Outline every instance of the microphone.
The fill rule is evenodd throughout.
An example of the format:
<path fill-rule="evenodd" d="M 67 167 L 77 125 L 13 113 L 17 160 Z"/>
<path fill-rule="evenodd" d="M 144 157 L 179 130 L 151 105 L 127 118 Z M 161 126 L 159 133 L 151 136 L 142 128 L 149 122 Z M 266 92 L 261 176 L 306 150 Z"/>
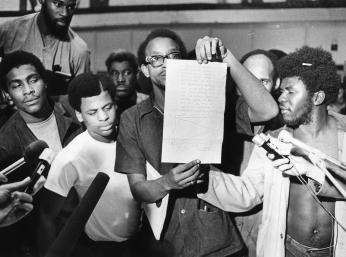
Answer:
<path fill-rule="evenodd" d="M 331 166 L 330 171 L 336 175 L 343 180 L 346 181 L 346 166 L 342 163 L 336 159 L 322 152 L 317 149 L 310 146 L 293 137 L 288 131 L 282 130 L 279 134 L 278 138 L 282 141 L 290 143 L 300 148 L 309 154 L 307 155 L 314 154 L 318 157 L 323 161 L 327 163 Z M 322 164 L 319 162 L 315 164 L 319 167 L 319 168 L 323 170 L 325 174 L 343 196 L 346 200 L 346 192 L 330 173 L 328 169 Z"/>
<path fill-rule="evenodd" d="M 99 200 L 109 180 L 109 176 L 107 174 L 99 172 L 93 181 L 82 199 L 78 205 L 73 212 L 71 216 L 48 251 L 46 257 L 68 257 L 71 253 L 81 234 L 83 230 L 85 225 Z"/>
<path fill-rule="evenodd" d="M 345 173 L 346 171 L 346 166 L 338 160 L 326 154 L 321 151 L 306 144 L 299 140 L 294 138 L 288 131 L 284 130 L 282 130 L 279 134 L 278 139 L 283 142 L 290 143 L 294 145 L 303 150 L 309 154 L 315 154 L 315 155 L 331 164 L 336 166 L 343 170 Z M 342 177 L 345 177 L 345 174 L 341 174 L 339 175 L 338 173 L 336 174 Z"/>
<path fill-rule="evenodd" d="M 282 158 L 286 158 L 288 157 L 279 153 L 279 149 L 276 145 L 271 142 L 269 137 L 266 135 L 262 133 L 259 134 L 255 135 L 252 139 L 253 143 L 255 143 L 258 147 L 262 147 L 268 154 L 273 154 L 274 156 L 273 160 L 282 159 Z"/>
<path fill-rule="evenodd" d="M 38 140 L 31 143 L 26 147 L 24 152 L 23 157 L 18 160 L 4 169 L 0 171 L 0 174 L 7 175 L 9 174 L 23 165 L 29 161 L 37 159 L 45 148 L 49 148 L 48 147 L 47 143 L 42 140 Z"/>
<path fill-rule="evenodd" d="M 49 148 L 45 148 L 42 152 L 38 158 L 39 160 L 39 162 L 36 167 L 33 173 L 30 178 L 31 178 L 31 180 L 24 192 L 30 194 L 33 192 L 33 188 L 36 183 L 42 174 L 43 175 L 46 177 L 46 175 L 50 168 L 50 166 L 55 156 L 53 150 L 52 150 Z"/>

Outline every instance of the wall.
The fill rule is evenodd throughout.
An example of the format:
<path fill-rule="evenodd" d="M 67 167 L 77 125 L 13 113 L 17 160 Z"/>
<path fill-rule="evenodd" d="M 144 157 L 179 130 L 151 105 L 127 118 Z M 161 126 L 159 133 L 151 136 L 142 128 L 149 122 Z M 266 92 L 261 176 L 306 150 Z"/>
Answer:
<path fill-rule="evenodd" d="M 75 15 L 72 25 L 85 40 L 92 51 L 92 70 L 97 71 L 105 70 L 104 60 L 113 49 L 122 48 L 136 52 L 140 43 L 153 28 L 166 27 L 175 31 L 183 38 L 188 50 L 192 50 L 198 38 L 205 35 L 216 36 L 221 38 L 226 46 L 238 57 L 251 50 L 258 48 L 268 49 L 277 48 L 289 52 L 303 45 L 320 46 L 329 51 L 333 41 L 338 43 L 338 50 L 332 52 L 334 58 L 338 65 L 343 65 L 346 59 L 346 12 L 346 8 L 338 8 L 318 9 L 255 10 L 226 10 L 192 11 L 149 12 L 135 13 L 110 13 L 94 15 Z"/>
<path fill-rule="evenodd" d="M 92 71 L 105 71 L 104 60 L 113 49 L 122 48 L 136 52 L 140 43 L 152 29 L 160 27 L 167 27 L 174 30 L 183 38 L 188 50 L 192 50 L 198 38 L 205 35 L 221 37 L 226 46 L 238 57 L 251 50 L 258 48 L 268 49 L 277 48 L 289 52 L 303 45 L 320 46 L 329 51 L 332 43 L 337 42 L 339 50 L 331 52 L 338 66 L 344 65 L 346 58 L 346 14 L 346 8 L 298 8 L 276 9 L 233 9 L 193 10 L 147 11 L 125 12 L 127 11 L 76 14 L 71 24 L 88 44 L 92 53 Z M 5 0 L 5 10 L 11 10 L 19 5 L 19 0 Z M 8 16 L 0 17 L 0 23 L 13 18 Z M 81 0 L 81 6 L 88 2 L 88 0 Z M 9 3 L 17 3 L 10 9 Z M 27 8 L 31 5 L 27 4 Z"/>

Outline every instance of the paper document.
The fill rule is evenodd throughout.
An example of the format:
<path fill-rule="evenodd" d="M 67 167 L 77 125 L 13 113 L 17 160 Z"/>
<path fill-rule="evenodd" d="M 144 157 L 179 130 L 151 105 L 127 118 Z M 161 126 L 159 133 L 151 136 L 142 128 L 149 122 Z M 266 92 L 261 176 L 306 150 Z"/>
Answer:
<path fill-rule="evenodd" d="M 214 62 L 206 64 L 198 64 L 197 61 L 167 59 L 165 95 L 164 120 L 162 154 L 162 162 L 181 163 L 186 163 L 198 158 L 204 163 L 221 163 L 221 152 L 223 136 L 225 101 L 225 91 L 227 67 L 226 63 L 218 63 Z"/>
<path fill-rule="evenodd" d="M 156 240 L 159 240 L 160 238 L 164 223 L 167 211 L 168 202 L 169 198 L 169 194 L 167 194 L 161 201 L 161 203 L 159 207 L 158 207 L 156 203 L 143 203 L 143 208 L 147 217 L 151 227 Z M 146 162 L 147 181 L 148 180 L 152 180 L 157 179 L 161 177 L 161 174 L 148 162 Z"/>

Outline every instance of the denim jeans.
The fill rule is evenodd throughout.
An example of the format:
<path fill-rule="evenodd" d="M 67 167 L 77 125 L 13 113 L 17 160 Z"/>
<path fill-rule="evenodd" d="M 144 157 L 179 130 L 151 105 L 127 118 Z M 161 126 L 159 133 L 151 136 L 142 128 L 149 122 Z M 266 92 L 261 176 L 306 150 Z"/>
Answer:
<path fill-rule="evenodd" d="M 322 248 L 317 248 L 309 247 L 299 243 L 287 234 L 286 237 L 286 257 L 332 257 L 333 255 L 333 246 Z"/>

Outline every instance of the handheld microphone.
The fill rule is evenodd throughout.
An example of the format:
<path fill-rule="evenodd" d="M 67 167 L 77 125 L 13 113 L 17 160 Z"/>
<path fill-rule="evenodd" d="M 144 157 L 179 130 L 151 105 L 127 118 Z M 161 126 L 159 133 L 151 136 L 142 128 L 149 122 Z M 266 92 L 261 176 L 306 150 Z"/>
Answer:
<path fill-rule="evenodd" d="M 23 165 L 29 161 L 37 159 L 45 148 L 49 148 L 48 147 L 47 143 L 42 140 L 38 140 L 31 143 L 26 147 L 24 152 L 23 157 L 18 160 L 4 169 L 0 171 L 0 174 L 7 175 L 9 174 Z"/>
<path fill-rule="evenodd" d="M 259 134 L 255 135 L 252 139 L 253 143 L 255 143 L 258 147 L 262 147 L 268 154 L 273 154 L 274 156 L 273 160 L 282 159 L 282 158 L 286 158 L 288 157 L 279 153 L 279 149 L 276 145 L 271 142 L 269 137 L 266 135 L 262 133 Z"/>
<path fill-rule="evenodd" d="M 42 152 L 38 158 L 39 160 L 39 162 L 36 167 L 32 175 L 31 176 L 31 180 L 24 192 L 30 194 L 33 192 L 33 188 L 36 183 L 42 174 L 43 175 L 46 177 L 48 170 L 49 172 L 50 166 L 51 164 L 54 159 L 55 156 L 53 150 L 52 150 L 49 148 L 45 148 Z"/>
<path fill-rule="evenodd" d="M 109 176 L 107 174 L 99 172 L 93 181 L 82 199 L 78 205 L 73 212 L 71 216 L 48 251 L 46 257 L 68 257 L 71 253 L 81 234 L 83 230 L 85 225 L 104 191 L 109 180 Z"/>
<path fill-rule="evenodd" d="M 283 142 L 290 143 L 305 151 L 309 154 L 314 154 L 320 158 L 328 162 L 333 165 L 337 166 L 345 172 L 346 172 L 346 166 L 342 163 L 336 159 L 330 156 L 329 156 L 321 151 L 306 144 L 299 140 L 294 138 L 288 131 L 284 130 L 282 130 L 279 134 L 278 139 Z M 342 177 L 345 177 L 345 174 L 337 174 Z"/>
<path fill-rule="evenodd" d="M 282 130 L 279 134 L 278 138 L 282 141 L 291 143 L 296 146 L 307 152 L 310 156 L 310 154 L 314 154 L 321 159 L 327 163 L 335 167 L 334 168 L 330 170 L 339 177 L 346 181 L 346 168 L 344 164 L 332 157 L 331 157 L 315 148 L 312 147 L 304 143 L 299 140 L 294 138 L 288 131 L 284 130 Z M 337 189 L 346 200 L 346 192 L 342 186 L 339 183 L 331 174 L 327 168 L 319 162 L 315 164 L 325 173 L 325 174 L 329 179 L 330 181 Z"/>

